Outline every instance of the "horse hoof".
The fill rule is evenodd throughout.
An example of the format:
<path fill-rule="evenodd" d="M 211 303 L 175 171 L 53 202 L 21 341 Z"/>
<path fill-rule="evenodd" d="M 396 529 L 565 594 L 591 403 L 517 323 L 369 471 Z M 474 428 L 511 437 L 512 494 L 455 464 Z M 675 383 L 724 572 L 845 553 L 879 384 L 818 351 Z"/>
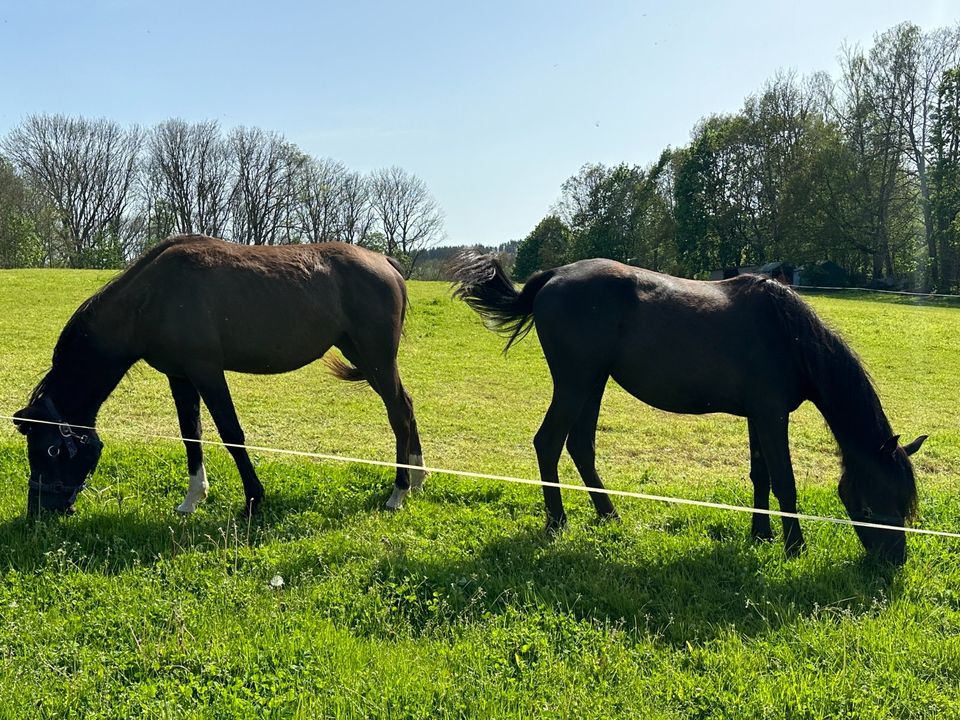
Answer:
<path fill-rule="evenodd" d="M 182 515 L 188 515 L 194 513 L 197 509 L 200 503 L 206 499 L 208 493 L 204 492 L 198 496 L 194 496 L 190 492 L 181 504 L 176 508 L 176 512 Z"/>
<path fill-rule="evenodd" d="M 183 501 L 175 510 L 181 514 L 190 514 L 194 512 L 202 501 L 206 499 L 209 489 L 209 485 L 204 467 L 201 463 L 198 472 L 190 475 L 190 482 L 188 491 L 185 496 Z"/>
<path fill-rule="evenodd" d="M 551 537 L 555 537 L 561 533 L 567 524 L 567 520 L 565 516 L 560 517 L 562 518 L 556 519 L 549 516 L 546 522 L 545 529 L 546 534 Z"/>
<path fill-rule="evenodd" d="M 774 541 L 775 538 L 771 530 L 767 532 L 755 532 L 751 533 L 751 537 L 752 541 L 756 544 L 766 543 Z"/>
<path fill-rule="evenodd" d="M 245 515 L 249 518 L 257 515 L 261 508 L 263 503 L 263 497 L 248 498 L 246 508 Z"/>
<path fill-rule="evenodd" d="M 403 489 L 395 486 L 393 491 L 385 506 L 389 510 L 395 511 L 402 508 L 404 500 L 410 489 Z"/>

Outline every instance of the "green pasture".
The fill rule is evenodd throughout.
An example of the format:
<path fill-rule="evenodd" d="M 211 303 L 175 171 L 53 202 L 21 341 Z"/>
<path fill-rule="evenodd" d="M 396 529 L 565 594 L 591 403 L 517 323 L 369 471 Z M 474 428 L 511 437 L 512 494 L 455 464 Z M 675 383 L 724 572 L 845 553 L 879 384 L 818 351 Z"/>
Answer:
<path fill-rule="evenodd" d="M 806 522 L 808 551 L 797 560 L 785 560 L 781 544 L 751 545 L 747 515 L 619 499 L 620 523 L 597 523 L 586 493 L 564 493 L 571 527 L 555 540 L 545 538 L 539 489 L 435 473 L 399 514 L 381 510 L 393 480 L 389 470 L 352 463 L 315 462 L 264 452 L 253 457 L 268 494 L 263 513 L 249 523 L 241 517 L 242 489 L 233 463 L 222 448 L 206 449 L 211 496 L 191 518 L 173 513 L 188 484 L 182 445 L 152 436 L 176 434 L 176 417 L 164 377 L 138 365 L 103 407 L 98 421 L 106 448 L 99 468 L 71 518 L 26 520 L 26 446 L 8 421 L 0 421 L 0 717 L 156 718 L 207 717 L 498 717 L 815 718 L 960 717 L 960 541 L 912 536 L 908 564 L 897 573 L 864 561 L 852 528 Z M 413 398 L 429 466 L 534 478 L 537 467 L 531 441 L 550 397 L 549 375 L 534 335 L 501 356 L 502 342 L 440 283 L 410 283 L 411 307 L 400 353 L 401 377 Z M 960 532 L 959 309 L 859 296 L 811 296 L 816 311 L 848 339 L 870 370 L 896 433 L 931 436 L 915 459 L 920 495 L 918 526 Z M 597 443 L 599 470 L 611 488 L 750 505 L 746 422 L 724 416 L 675 416 L 648 408 L 611 385 L 604 401 Z M 391 461 L 394 443 L 381 404 L 369 387 L 335 381 L 319 363 L 295 373 L 273 377 L 231 376 L 231 386 L 249 444 Z M 109 272 L 0 271 L 0 416 L 17 411 L 47 368 L 58 333 L 76 306 L 111 276 Z M 835 489 L 840 469 L 832 437 L 814 408 L 805 405 L 794 416 L 791 439 L 802 513 L 843 515 Z M 563 459 L 561 480 L 580 483 L 571 462 Z M 206 438 L 217 439 L 205 415 Z"/>

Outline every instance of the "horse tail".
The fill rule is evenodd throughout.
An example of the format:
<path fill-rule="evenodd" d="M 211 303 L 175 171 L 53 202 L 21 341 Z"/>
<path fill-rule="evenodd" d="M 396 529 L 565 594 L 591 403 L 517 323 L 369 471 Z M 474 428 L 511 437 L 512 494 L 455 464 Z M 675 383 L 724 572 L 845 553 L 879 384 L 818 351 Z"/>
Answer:
<path fill-rule="evenodd" d="M 338 356 L 334 355 L 323 359 L 328 369 L 338 379 L 350 382 L 363 382 L 367 380 L 364 374 L 356 367 L 346 362 Z"/>
<path fill-rule="evenodd" d="M 403 278 L 404 272 L 402 264 L 396 259 L 388 255 L 384 255 L 389 263 Z"/>
<path fill-rule="evenodd" d="M 533 305 L 536 294 L 555 275 L 555 269 L 536 273 L 530 278 L 519 292 L 494 255 L 481 255 L 475 252 L 467 252 L 458 257 L 453 266 L 454 296 L 463 300 L 482 317 L 487 328 L 509 338 L 503 352 L 506 353 L 514 342 L 522 340 L 534 326 Z"/>

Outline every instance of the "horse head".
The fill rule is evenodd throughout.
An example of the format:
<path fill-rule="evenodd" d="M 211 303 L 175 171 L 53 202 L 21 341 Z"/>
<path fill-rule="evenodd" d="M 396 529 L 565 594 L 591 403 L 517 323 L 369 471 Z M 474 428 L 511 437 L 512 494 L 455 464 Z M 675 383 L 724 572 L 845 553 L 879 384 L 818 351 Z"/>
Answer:
<path fill-rule="evenodd" d="M 30 469 L 28 485 L 28 513 L 36 514 L 43 510 L 71 514 L 77 495 L 84 489 L 86 478 L 95 470 L 100 458 L 102 443 L 94 430 L 75 428 L 63 420 L 50 398 L 43 398 L 14 414 L 14 423 L 18 430 L 26 436 Z"/>
<path fill-rule="evenodd" d="M 927 436 L 921 436 L 905 446 L 899 446 L 899 436 L 892 436 L 875 452 L 845 461 L 844 471 L 839 484 L 839 494 L 851 520 L 903 528 L 912 518 L 916 505 L 916 487 L 913 469 L 909 457 L 921 447 Z M 897 565 L 902 565 L 906 559 L 906 537 L 902 530 L 888 530 L 857 525 L 855 529 L 863 545 L 868 552 Z"/>

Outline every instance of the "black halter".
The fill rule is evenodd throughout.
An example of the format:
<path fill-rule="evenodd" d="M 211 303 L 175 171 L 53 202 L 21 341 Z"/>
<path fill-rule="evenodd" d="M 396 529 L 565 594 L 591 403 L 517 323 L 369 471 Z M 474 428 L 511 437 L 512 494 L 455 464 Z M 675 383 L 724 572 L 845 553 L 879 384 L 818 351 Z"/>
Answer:
<path fill-rule="evenodd" d="M 78 445 L 89 445 L 95 449 L 98 455 L 102 445 L 95 433 L 91 432 L 85 433 L 79 432 L 64 420 L 51 399 L 47 396 L 43 400 L 43 404 L 50 414 L 51 420 L 56 423 L 61 439 L 59 443 L 51 445 L 47 448 L 47 454 L 54 458 L 61 453 L 61 447 L 66 447 L 69 459 L 74 459 L 79 451 Z M 28 489 L 50 494 L 69 496 L 68 504 L 72 504 L 81 491 L 87 486 L 85 480 L 76 486 L 65 484 L 61 479 L 54 482 L 44 482 L 40 474 L 35 480 L 32 474 L 28 481 Z"/>
<path fill-rule="evenodd" d="M 889 525 L 900 529 L 904 524 L 904 518 L 896 516 L 874 513 L 870 507 L 866 506 L 859 512 L 850 514 L 851 519 L 858 522 L 866 522 L 884 525 Z"/>
<path fill-rule="evenodd" d="M 76 432 L 62 417 L 51 399 L 47 395 L 43 401 L 45 406 L 50 413 L 52 420 L 56 423 L 62 439 L 62 444 L 66 446 L 70 458 L 73 459 L 76 455 L 78 451 L 76 440 L 85 445 L 89 439 L 89 435 Z M 52 446 L 48 449 L 48 453 L 54 456 L 59 453 L 59 446 Z M 58 452 L 52 452 L 55 447 Z"/>

